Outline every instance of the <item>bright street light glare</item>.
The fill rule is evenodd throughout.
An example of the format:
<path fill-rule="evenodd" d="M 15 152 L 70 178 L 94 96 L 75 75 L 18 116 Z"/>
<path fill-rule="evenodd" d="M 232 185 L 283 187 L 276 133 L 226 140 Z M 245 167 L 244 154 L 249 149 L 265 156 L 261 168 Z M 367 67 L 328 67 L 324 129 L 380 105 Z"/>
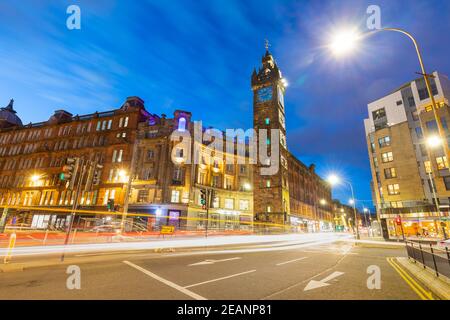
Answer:
<path fill-rule="evenodd" d="M 333 174 L 332 174 L 328 176 L 327 180 L 330 185 L 335 185 L 339 184 L 340 180 L 340 179 L 337 175 Z"/>
<path fill-rule="evenodd" d="M 349 204 L 353 205 L 355 203 L 354 199 L 349 199 Z"/>
<path fill-rule="evenodd" d="M 438 136 L 434 135 L 429 137 L 428 136 L 426 143 L 430 148 L 435 148 L 441 145 L 442 145 L 442 139 Z"/>
<path fill-rule="evenodd" d="M 337 56 L 342 56 L 350 52 L 355 50 L 358 41 L 360 37 L 355 30 L 345 30 L 337 32 L 332 38 L 332 41 L 329 47 L 333 54 Z"/>

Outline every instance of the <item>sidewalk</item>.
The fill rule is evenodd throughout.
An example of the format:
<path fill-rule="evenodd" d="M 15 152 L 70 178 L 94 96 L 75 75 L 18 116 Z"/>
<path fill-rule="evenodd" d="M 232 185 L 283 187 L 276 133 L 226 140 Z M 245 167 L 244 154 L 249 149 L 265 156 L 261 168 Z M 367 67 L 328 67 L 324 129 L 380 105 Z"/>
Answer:
<path fill-rule="evenodd" d="M 405 269 L 421 282 L 427 286 L 431 291 L 441 299 L 446 300 L 450 300 L 450 279 L 440 274 L 437 278 L 434 271 L 427 268 L 423 268 L 421 264 L 415 263 L 409 259 L 404 257 L 398 257 L 397 260 Z"/>

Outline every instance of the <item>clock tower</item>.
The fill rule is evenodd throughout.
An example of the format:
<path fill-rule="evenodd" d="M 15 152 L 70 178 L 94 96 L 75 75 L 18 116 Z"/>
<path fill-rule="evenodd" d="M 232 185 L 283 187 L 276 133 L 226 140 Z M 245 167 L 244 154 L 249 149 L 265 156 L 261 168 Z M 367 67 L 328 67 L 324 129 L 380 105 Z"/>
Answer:
<path fill-rule="evenodd" d="M 257 70 L 255 69 L 251 77 L 251 84 L 253 92 L 253 125 L 259 140 L 259 129 L 267 129 L 267 139 L 266 143 L 267 149 L 266 154 L 270 154 L 271 150 L 278 144 L 279 148 L 278 171 L 274 174 L 268 175 L 262 174 L 261 168 L 270 164 L 262 163 L 258 157 L 258 164 L 253 165 L 254 189 L 254 207 L 255 219 L 260 222 L 268 222 L 280 224 L 286 224 L 289 220 L 288 216 L 290 211 L 289 204 L 288 163 L 288 153 L 286 141 L 284 98 L 286 83 L 273 57 L 268 49 L 268 44 L 266 41 L 266 50 L 265 54 L 262 58 L 262 66 Z M 271 130 L 279 130 L 279 141 L 271 141 Z M 261 144 L 258 142 L 258 155 Z"/>

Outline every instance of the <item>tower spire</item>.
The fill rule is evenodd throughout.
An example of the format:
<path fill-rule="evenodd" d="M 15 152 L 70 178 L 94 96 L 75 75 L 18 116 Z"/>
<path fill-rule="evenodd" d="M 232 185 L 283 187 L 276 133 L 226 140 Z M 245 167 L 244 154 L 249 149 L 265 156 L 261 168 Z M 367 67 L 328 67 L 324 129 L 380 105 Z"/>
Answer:
<path fill-rule="evenodd" d="M 269 51 L 269 47 L 271 46 L 268 39 L 265 39 L 265 45 L 266 53 L 270 52 Z"/>

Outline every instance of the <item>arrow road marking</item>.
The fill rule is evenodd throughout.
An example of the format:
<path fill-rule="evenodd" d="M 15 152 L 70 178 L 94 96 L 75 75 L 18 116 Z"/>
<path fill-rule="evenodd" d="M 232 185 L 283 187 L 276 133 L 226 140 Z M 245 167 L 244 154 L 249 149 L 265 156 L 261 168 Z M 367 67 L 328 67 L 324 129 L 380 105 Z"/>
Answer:
<path fill-rule="evenodd" d="M 344 274 L 344 272 L 334 271 L 336 272 L 334 272 L 325 278 L 319 281 L 313 280 L 310 281 L 304 289 L 304 291 L 307 291 L 330 285 L 328 282 L 327 284 L 327 282 Z"/>
<path fill-rule="evenodd" d="M 195 263 L 187 265 L 190 266 L 209 265 L 214 264 L 220 262 L 222 262 L 236 260 L 242 259 L 239 257 L 233 257 L 235 258 L 231 258 L 219 260 L 210 259 Z"/>

